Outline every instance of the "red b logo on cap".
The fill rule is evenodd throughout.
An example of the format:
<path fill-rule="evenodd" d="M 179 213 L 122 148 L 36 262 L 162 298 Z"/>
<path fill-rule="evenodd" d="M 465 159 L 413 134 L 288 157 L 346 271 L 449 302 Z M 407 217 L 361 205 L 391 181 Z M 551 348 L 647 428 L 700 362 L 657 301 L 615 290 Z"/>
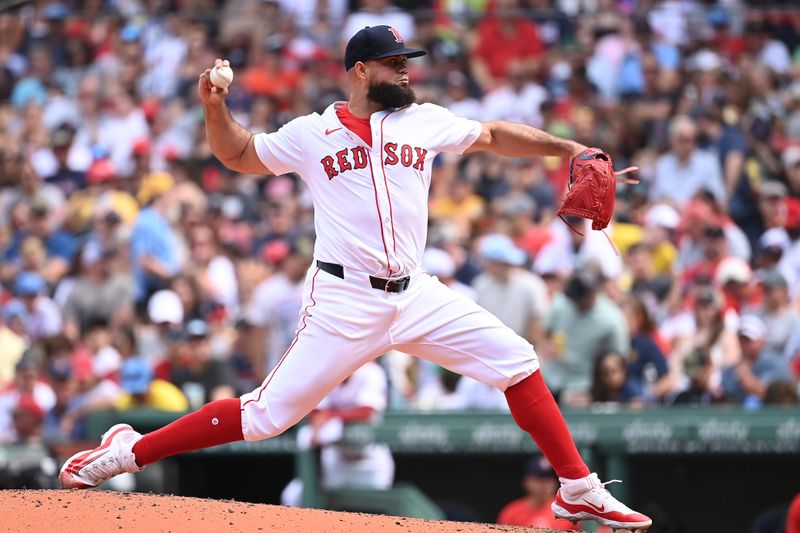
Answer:
<path fill-rule="evenodd" d="M 404 44 L 404 42 L 401 36 L 396 28 L 392 27 L 388 27 L 389 31 L 393 34 L 397 43 Z"/>

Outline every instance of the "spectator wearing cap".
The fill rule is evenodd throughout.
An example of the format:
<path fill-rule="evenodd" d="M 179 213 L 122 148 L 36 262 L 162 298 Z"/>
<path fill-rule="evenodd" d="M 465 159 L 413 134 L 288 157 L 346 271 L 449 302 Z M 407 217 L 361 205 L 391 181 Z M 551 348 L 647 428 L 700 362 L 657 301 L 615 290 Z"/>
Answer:
<path fill-rule="evenodd" d="M 139 201 L 146 207 L 139 212 L 131 234 L 130 249 L 130 258 L 135 290 L 134 296 L 137 303 L 144 303 L 154 292 L 165 287 L 168 280 L 178 272 L 181 266 L 176 249 L 177 240 L 167 217 L 173 205 L 169 193 L 175 182 L 168 174 L 144 178 L 138 194 Z"/>
<path fill-rule="evenodd" d="M 37 273 L 24 271 L 19 274 L 14 283 L 14 294 L 17 300 L 23 304 L 25 309 L 25 328 L 27 336 L 30 340 L 34 341 L 60 333 L 63 326 L 61 310 L 51 298 L 45 294 L 47 287 L 43 278 Z"/>
<path fill-rule="evenodd" d="M 4 460 L 0 468 L 0 486 L 7 489 L 13 488 L 30 489 L 54 489 L 57 483 L 55 474 L 57 467 L 51 452 L 42 442 L 42 424 L 45 412 L 31 395 L 23 395 L 15 405 L 12 412 L 14 439 L 4 447 Z"/>
<path fill-rule="evenodd" d="M 180 389 L 173 384 L 161 379 L 155 379 L 152 367 L 141 357 L 129 354 L 120 367 L 120 382 L 123 392 L 116 401 L 115 408 L 122 411 L 144 408 L 167 412 L 185 412 L 189 407 L 188 401 Z"/>
<path fill-rule="evenodd" d="M 199 319 L 195 319 L 188 322 L 183 332 L 183 337 L 186 342 L 186 347 L 181 356 L 170 360 L 168 369 L 160 369 L 159 374 L 164 376 L 164 370 L 168 371 L 169 381 L 184 391 L 193 407 L 195 403 L 203 404 L 220 399 L 231 398 L 235 396 L 236 379 L 232 368 L 228 362 L 212 358 L 211 347 L 211 336 L 207 323 Z M 194 389 L 201 390 L 200 402 L 196 402 Z"/>
<path fill-rule="evenodd" d="M 725 402 L 725 400 L 719 388 L 712 386 L 712 376 L 714 368 L 709 356 L 703 348 L 698 348 L 687 355 L 682 362 L 682 372 L 688 382 L 684 389 L 667 402 L 676 405 L 691 405 L 706 406 Z"/>
<path fill-rule="evenodd" d="M 765 396 L 767 388 L 771 383 L 778 381 L 791 381 L 792 376 L 787 362 L 782 354 L 766 347 L 767 328 L 762 319 L 755 315 L 744 315 L 741 320 L 738 332 L 739 343 L 741 348 L 741 360 L 737 363 L 726 368 L 722 376 L 722 385 L 725 392 L 734 402 L 749 406 L 760 405 Z"/>
<path fill-rule="evenodd" d="M 96 242 L 91 242 L 83 247 L 80 257 L 80 270 L 67 296 L 63 307 L 65 330 L 71 338 L 76 339 L 85 334 L 89 325 L 101 319 L 114 322 L 131 315 L 133 311 L 133 288 L 130 276 L 116 271 L 113 265 L 117 258 L 117 249 L 101 249 Z"/>
<path fill-rule="evenodd" d="M 48 182 L 58 186 L 67 197 L 84 187 L 86 183 L 86 175 L 85 170 L 78 167 L 70 158 L 70 154 L 76 130 L 71 124 L 62 123 L 50 133 L 50 152 L 54 160 L 54 167 L 51 174 L 45 176 Z"/>
<path fill-rule="evenodd" d="M 659 157 L 656 163 L 655 175 L 650 194 L 651 200 L 664 200 L 680 206 L 686 203 L 701 189 L 709 190 L 719 202 L 725 202 L 726 192 L 721 169 L 718 160 L 713 154 L 699 149 L 696 145 L 697 129 L 693 121 L 688 116 L 678 116 L 672 120 L 669 131 L 671 147 L 669 152 Z"/>
<path fill-rule="evenodd" d="M 16 373 L 13 384 L 0 392 L 0 442 L 12 442 L 16 439 L 13 421 L 13 411 L 23 398 L 30 397 L 44 413 L 48 411 L 56 404 L 55 394 L 50 386 L 41 380 L 41 366 L 44 360 L 44 355 L 38 347 L 29 347 L 15 367 Z"/>
<path fill-rule="evenodd" d="M 14 408 L 12 415 L 14 431 L 15 435 L 14 444 L 28 444 L 39 443 L 41 439 L 42 428 L 45 412 L 32 396 L 28 395 L 23 395 Z"/>
<path fill-rule="evenodd" d="M 578 527 L 567 520 L 555 518 L 550 507 L 559 485 L 557 476 L 553 468 L 544 456 L 537 454 L 526 461 L 521 485 L 525 495 L 520 498 L 509 503 L 502 508 L 497 519 L 497 524 L 530 527 L 541 527 L 561 530 L 578 531 Z"/>
<path fill-rule="evenodd" d="M 86 192 L 84 205 L 78 205 L 80 220 L 86 220 L 96 213 L 115 212 L 126 226 L 132 225 L 136 220 L 140 205 L 126 189 L 130 187 L 129 179 L 121 176 L 118 169 L 109 158 L 101 158 L 94 161 L 87 171 L 87 181 L 89 185 Z"/>
<path fill-rule="evenodd" d="M 786 213 L 785 202 L 788 195 L 788 190 L 785 184 L 779 181 L 773 180 L 769 180 L 761 183 L 758 189 L 758 207 L 764 229 L 783 227 L 786 225 Z"/>
<path fill-rule="evenodd" d="M 5 304 L 2 309 L 2 313 L 3 321 L 9 330 L 24 340 L 28 342 L 26 326 L 28 317 L 28 313 L 25 305 L 20 299 L 12 299 Z"/>
<path fill-rule="evenodd" d="M 474 279 L 473 286 L 477 295 L 477 303 L 499 318 L 503 323 L 528 341 L 535 345 L 542 336 L 542 322 L 548 310 L 549 302 L 546 286 L 540 277 L 523 268 L 527 260 L 525 252 L 515 246 L 511 238 L 503 234 L 496 233 L 483 236 L 478 244 L 478 254 L 483 261 L 484 271 Z"/>
<path fill-rule="evenodd" d="M 264 259 L 277 267 L 277 271 L 257 285 L 250 300 L 244 307 L 244 321 L 249 327 L 247 331 L 246 351 L 258 378 L 262 379 L 275 367 L 293 340 L 297 322 L 297 317 L 302 306 L 303 288 L 308 270 L 312 259 L 308 252 L 283 240 L 276 240 L 265 245 L 263 253 Z"/>
<path fill-rule="evenodd" d="M 83 428 L 72 414 L 78 409 L 78 384 L 70 360 L 64 360 L 55 365 L 50 365 L 47 374 L 56 398 L 55 406 L 45 414 L 42 433 L 44 441 L 50 445 L 79 439 L 85 433 Z"/>
<path fill-rule="evenodd" d="M 677 233 L 680 223 L 680 214 L 673 206 L 663 203 L 652 205 L 645 215 L 644 226 L 644 243 L 651 252 L 654 273 L 660 275 L 671 275 L 674 271 L 678 253 L 675 243 L 677 238 Z"/>
<path fill-rule="evenodd" d="M 773 271 L 780 273 L 784 278 L 790 290 L 790 296 L 794 297 L 797 293 L 797 274 L 791 265 L 789 250 L 792 246 L 792 240 L 785 228 L 770 228 L 759 238 L 758 243 L 755 264 L 757 268 L 755 276 L 759 278 Z"/>
<path fill-rule="evenodd" d="M 456 292 L 474 301 L 477 300 L 477 292 L 470 286 L 460 282 L 455 278 L 456 268 L 455 262 L 449 253 L 439 248 L 430 247 L 425 250 L 422 260 L 422 266 L 425 271 L 432 276 L 438 277 L 441 282 Z"/>
<path fill-rule="evenodd" d="M 117 189 L 127 184 L 124 180 L 118 178 L 111 162 L 104 157 L 93 162 L 87 171 L 87 187 L 77 191 L 70 196 L 68 208 L 70 216 L 69 222 L 71 226 L 81 230 L 93 228 L 93 224 L 97 218 L 112 213 L 128 227 L 132 225 L 136 219 L 139 207 L 135 199 L 128 192 Z"/>
<path fill-rule="evenodd" d="M 185 313 L 183 303 L 178 294 L 172 290 L 166 289 L 156 292 L 147 302 L 147 317 L 149 324 L 138 329 L 137 336 L 137 344 L 140 354 L 153 366 L 159 364 L 170 351 L 168 338 L 171 333 L 183 331 Z"/>
<path fill-rule="evenodd" d="M 726 309 L 734 311 L 736 313 L 741 313 L 744 308 L 748 306 L 755 295 L 752 282 L 753 278 L 752 270 L 746 261 L 737 257 L 727 257 L 717 264 L 714 274 L 714 278 L 716 285 L 722 289 Z"/>
<path fill-rule="evenodd" d="M 622 310 L 602 292 L 600 275 L 592 267 L 576 271 L 568 281 L 562 294 L 556 295 L 545 324 L 549 342 L 543 348 L 543 374 L 551 390 L 560 395 L 560 401 L 569 404 L 580 404 L 588 401 L 592 366 L 596 358 L 608 352 L 628 353 L 630 349 L 630 340 L 626 321 Z"/>
<path fill-rule="evenodd" d="M 78 384 L 73 366 L 74 345 L 64 334 L 47 338 L 42 345 L 46 355 L 46 376 L 56 396 L 56 402 L 53 408 L 45 414 L 42 433 L 44 441 L 48 444 L 64 442 L 78 439 L 85 434 L 84 427 L 70 416 L 73 409 L 77 408 L 78 398 Z"/>
<path fill-rule="evenodd" d="M 755 314 L 764 321 L 766 328 L 764 343 L 765 349 L 780 353 L 784 353 L 794 332 L 800 329 L 800 316 L 791 305 L 787 281 L 781 273 L 775 270 L 763 272 L 759 279 L 763 294 L 762 303 Z"/>

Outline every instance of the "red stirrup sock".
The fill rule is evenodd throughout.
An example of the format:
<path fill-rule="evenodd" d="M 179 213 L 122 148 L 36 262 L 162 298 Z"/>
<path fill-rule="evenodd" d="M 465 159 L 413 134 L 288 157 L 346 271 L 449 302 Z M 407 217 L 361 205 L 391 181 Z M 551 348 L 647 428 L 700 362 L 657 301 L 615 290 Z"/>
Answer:
<path fill-rule="evenodd" d="M 529 433 L 560 477 L 571 479 L 578 479 L 587 476 L 590 472 L 577 450 L 566 423 L 550 391 L 538 370 L 520 382 L 506 389 L 505 394 L 513 417 L 519 427 Z"/>
<path fill-rule="evenodd" d="M 136 463 L 141 467 L 155 462 L 165 457 L 180 453 L 211 447 L 225 443 L 243 440 L 240 402 L 239 398 L 212 401 L 195 412 L 185 415 L 164 427 L 143 436 L 133 447 Z"/>

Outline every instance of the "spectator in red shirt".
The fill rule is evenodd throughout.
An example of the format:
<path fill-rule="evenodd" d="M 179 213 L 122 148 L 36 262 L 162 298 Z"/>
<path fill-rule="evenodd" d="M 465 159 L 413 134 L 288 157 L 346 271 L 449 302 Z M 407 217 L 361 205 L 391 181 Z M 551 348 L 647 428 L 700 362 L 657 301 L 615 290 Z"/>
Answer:
<path fill-rule="evenodd" d="M 558 477 L 550 464 L 544 456 L 536 455 L 526 463 L 522 482 L 522 486 L 525 492 L 525 496 L 509 503 L 502 509 L 498 517 L 497 523 L 501 524 L 531 527 L 540 527 L 574 531 L 578 531 L 580 529 L 567 520 L 555 518 L 551 508 L 559 483 Z"/>
<path fill-rule="evenodd" d="M 535 73 L 544 50 L 544 46 L 535 23 L 521 16 L 518 0 L 492 0 L 487 7 L 487 14 L 477 27 L 477 43 L 472 53 L 473 75 L 485 92 L 504 84 L 504 79 L 512 63 L 519 63 L 525 73 Z"/>

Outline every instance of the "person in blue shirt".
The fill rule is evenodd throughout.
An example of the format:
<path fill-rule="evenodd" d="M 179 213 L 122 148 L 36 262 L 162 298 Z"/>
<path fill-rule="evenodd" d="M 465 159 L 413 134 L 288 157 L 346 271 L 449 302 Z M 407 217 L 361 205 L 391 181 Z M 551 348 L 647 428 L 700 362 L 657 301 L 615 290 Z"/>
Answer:
<path fill-rule="evenodd" d="M 722 375 L 722 384 L 725 394 L 735 402 L 750 407 L 757 407 L 763 402 L 768 387 L 771 383 L 779 381 L 791 381 L 792 377 L 788 363 L 781 353 L 765 347 L 767 329 L 762 319 L 755 315 L 745 315 L 741 318 L 738 334 L 739 342 L 741 349 L 741 361 L 725 369 Z"/>
<path fill-rule="evenodd" d="M 49 206 L 44 201 L 34 201 L 30 206 L 30 226 L 14 233 L 10 243 L 5 251 L 3 259 L 8 262 L 16 262 L 20 259 L 23 242 L 30 236 L 38 237 L 42 242 L 48 257 L 47 272 L 47 280 L 52 283 L 61 279 L 69 270 L 78 247 L 78 241 L 74 235 L 64 230 L 54 226 Z"/>
<path fill-rule="evenodd" d="M 151 175 L 152 179 L 145 178 L 139 193 L 139 199 L 146 207 L 140 211 L 133 228 L 130 244 L 130 263 L 135 285 L 135 301 L 140 305 L 147 301 L 150 295 L 159 290 L 165 288 L 168 282 L 180 270 L 180 259 L 177 252 L 176 240 L 167 216 L 170 211 L 171 199 L 167 193 L 174 185 L 173 179 L 164 173 L 156 175 Z"/>

